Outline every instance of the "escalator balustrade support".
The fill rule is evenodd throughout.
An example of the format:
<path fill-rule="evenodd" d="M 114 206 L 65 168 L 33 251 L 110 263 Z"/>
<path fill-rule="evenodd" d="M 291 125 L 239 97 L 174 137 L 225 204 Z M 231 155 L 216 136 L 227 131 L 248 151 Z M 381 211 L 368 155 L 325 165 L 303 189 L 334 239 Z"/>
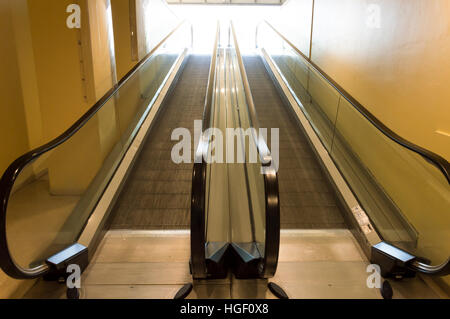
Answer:
<path fill-rule="evenodd" d="M 371 247 L 372 249 L 370 263 L 380 266 L 381 276 L 385 278 L 391 278 L 398 279 L 415 277 L 416 273 L 421 273 L 434 276 L 445 276 L 450 274 L 450 259 L 440 265 L 434 266 L 424 263 L 424 259 L 413 255 L 392 245 L 385 242 L 381 242 Z"/>

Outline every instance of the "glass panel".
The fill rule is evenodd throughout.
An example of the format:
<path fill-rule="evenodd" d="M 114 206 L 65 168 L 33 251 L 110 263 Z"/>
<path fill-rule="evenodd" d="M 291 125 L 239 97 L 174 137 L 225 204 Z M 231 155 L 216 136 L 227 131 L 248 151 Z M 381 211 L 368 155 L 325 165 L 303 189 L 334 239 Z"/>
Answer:
<path fill-rule="evenodd" d="M 336 129 L 336 140 L 333 150 L 333 157 L 338 164 L 351 185 L 356 185 L 360 187 L 352 187 L 359 199 L 368 202 L 364 206 L 378 230 L 384 239 L 410 251 L 415 254 L 429 258 L 436 263 L 445 261 L 448 257 L 450 252 L 450 188 L 447 181 L 437 167 L 425 160 L 422 156 L 406 149 L 388 138 L 372 125 L 348 101 L 344 100 L 340 106 Z M 383 202 L 380 193 L 389 198 L 392 204 Z M 375 179 L 377 183 L 370 182 Z"/>
<path fill-rule="evenodd" d="M 86 124 L 67 141 L 39 158 L 24 168 L 17 180 L 9 198 L 7 217 L 7 237 L 10 251 L 17 264 L 23 268 L 27 268 L 39 265 L 47 258 L 74 243 L 82 231 L 89 217 L 137 132 L 138 127 L 150 110 L 164 81 L 178 57 L 189 44 L 189 26 L 185 24 L 173 34 L 184 40 L 180 42 L 169 41 L 157 50 L 154 54 L 103 106 Z"/>
<path fill-rule="evenodd" d="M 258 29 L 258 43 L 272 59 L 291 91 L 300 103 L 303 112 L 308 119 L 377 229 L 383 239 L 420 256 L 428 258 L 437 263 L 445 261 L 450 254 L 450 188 L 448 182 L 438 168 L 417 154 L 391 140 L 375 127 L 349 102 L 298 53 L 269 26 L 265 24 Z"/>
<path fill-rule="evenodd" d="M 282 42 L 275 32 L 267 26 L 260 28 L 258 44 L 270 55 L 290 89 L 299 101 L 303 111 L 313 126 L 327 150 L 331 151 L 332 142 L 336 117 L 340 96 L 327 81 L 322 78 L 314 69 L 309 66 L 299 54 L 286 43 Z M 265 32 L 272 34 L 266 40 L 265 36 Z"/>

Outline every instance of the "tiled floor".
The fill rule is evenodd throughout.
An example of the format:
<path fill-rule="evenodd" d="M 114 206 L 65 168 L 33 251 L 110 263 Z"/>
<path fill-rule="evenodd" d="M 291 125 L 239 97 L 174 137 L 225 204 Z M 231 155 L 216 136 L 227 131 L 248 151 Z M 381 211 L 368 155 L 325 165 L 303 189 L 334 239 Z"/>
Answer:
<path fill-rule="evenodd" d="M 109 231 L 83 276 L 81 294 L 82 298 L 96 299 L 111 298 L 172 298 L 183 284 L 191 282 L 188 264 L 190 254 L 189 235 L 188 231 Z M 379 290 L 367 288 L 366 281 L 368 276 L 366 272 L 367 262 L 349 231 L 345 230 L 300 230 L 298 231 L 282 231 L 280 256 L 278 269 L 275 277 L 271 280 L 284 288 L 290 298 L 380 298 Z M 188 298 L 275 298 L 267 289 L 267 280 L 237 280 L 230 275 L 227 279 L 194 282 L 194 290 Z M 416 279 L 393 283 L 395 298 L 438 298 L 431 289 L 427 287 L 421 279 Z M 28 293 L 27 298 L 64 298 L 64 285 L 40 282 Z"/>

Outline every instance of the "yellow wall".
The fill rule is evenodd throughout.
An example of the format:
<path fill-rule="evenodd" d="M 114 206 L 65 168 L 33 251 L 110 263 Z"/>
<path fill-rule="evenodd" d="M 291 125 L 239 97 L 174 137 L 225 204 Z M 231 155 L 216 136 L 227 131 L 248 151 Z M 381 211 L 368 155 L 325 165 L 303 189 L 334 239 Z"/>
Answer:
<path fill-rule="evenodd" d="M 98 100 L 106 94 L 117 82 L 114 41 L 112 14 L 111 4 L 110 0 L 102 0 L 92 1 L 86 0 L 89 5 L 89 28 L 90 50 L 86 53 L 91 57 L 92 63 L 93 80 L 91 82 L 94 87 L 95 99 L 92 103 Z M 108 107 L 104 107 L 96 116 L 98 120 L 98 127 L 99 141 L 102 152 L 102 159 L 106 157 L 119 138 L 118 129 L 116 121 L 116 111 L 114 105 L 115 101 L 113 99 L 108 102 Z"/>
<path fill-rule="evenodd" d="M 90 1 L 88 0 L 89 17 L 90 47 L 90 54 L 92 57 L 93 77 L 94 76 L 93 82 L 95 89 L 96 100 L 100 99 L 116 82 L 116 74 L 114 56 L 114 38 L 112 28 L 113 28 L 110 13 L 111 7 L 110 0 L 102 0 Z"/>
<path fill-rule="evenodd" d="M 29 150 L 29 146 L 22 94 L 22 89 L 20 84 L 19 69 L 16 53 L 16 47 L 14 35 L 11 31 L 13 28 L 13 24 L 9 1 L 0 1 L 0 39 L 2 39 L 0 50 L 0 60 L 1 64 L 0 81 L 0 96 L 2 96 L 2 101 L 0 104 L 0 149 L 2 150 L 0 154 L 0 174 L 2 174 L 12 161 L 24 153 Z M 0 298 L 13 297 L 11 298 L 20 297 L 33 282 L 28 282 L 13 280 L 9 278 L 0 270 Z"/>
<path fill-rule="evenodd" d="M 0 106 L 0 149 L 2 150 L 0 154 L 0 169 L 1 175 L 14 159 L 26 152 L 29 148 L 24 108 L 23 105 L 22 91 L 20 83 L 19 71 L 14 37 L 11 31 L 13 29 L 11 16 L 8 2 L 2 1 L 0 4 L 0 37 L 2 41 L 0 48 L 0 61 L 2 61 L 2 70 L 0 73 L 0 95 L 2 99 Z"/>
<path fill-rule="evenodd" d="M 450 133 L 450 91 L 448 87 L 450 80 L 450 2 L 446 0 L 340 0 L 315 0 L 314 27 L 312 53 L 312 60 L 386 125 L 405 138 L 437 153 L 450 160 L 450 137 L 435 132 Z M 380 19 L 379 24 L 374 20 L 378 10 Z"/>
<path fill-rule="evenodd" d="M 84 98 L 86 90 L 83 86 L 80 62 L 80 49 L 77 43 L 80 37 L 78 29 L 69 29 L 65 24 L 67 15 L 66 7 L 74 1 L 70 0 L 40 0 L 38 1 L 29 1 L 30 23 L 36 67 L 36 71 L 43 119 L 44 135 L 47 140 L 52 139 L 59 135 L 74 123 L 74 121 L 86 112 L 89 106 Z"/>
<path fill-rule="evenodd" d="M 117 72 L 118 79 L 120 79 L 127 74 L 130 69 L 134 67 L 138 60 L 133 58 L 132 53 L 131 29 L 130 12 L 130 0 L 111 0 L 115 43 L 115 53 Z"/>
<path fill-rule="evenodd" d="M 28 9 L 28 0 L 17 0 L 13 1 L 9 0 L 13 25 L 12 29 L 14 34 L 20 75 L 20 79 L 24 104 L 24 108 L 26 119 L 26 123 L 28 130 L 29 148 L 36 148 L 44 143 L 40 102 L 36 76 L 35 62 L 31 37 L 31 33 Z"/>
<path fill-rule="evenodd" d="M 314 18 L 311 59 L 332 78 L 386 125 L 401 136 L 450 160 L 450 92 L 447 88 L 450 79 L 450 1 L 443 0 L 314 0 Z M 311 21 L 313 0 L 290 0 L 282 7 L 281 14 L 271 17 L 270 22 L 308 57 L 310 46 Z"/>
<path fill-rule="evenodd" d="M 36 78 L 39 92 L 44 140 L 49 141 L 60 135 L 88 110 L 91 105 L 87 102 L 95 100 L 95 91 L 87 85 L 93 81 L 93 73 L 90 69 L 91 65 L 86 53 L 81 49 L 86 48 L 86 42 L 84 34 L 78 29 L 69 29 L 66 25 L 66 7 L 74 1 L 68 0 L 41 0 L 39 1 L 28 1 L 31 33 L 36 70 Z M 56 149 L 48 161 L 51 190 L 53 194 L 73 194 L 82 193 L 93 177 L 98 160 L 90 158 L 87 162 L 79 160 L 77 143 L 70 143 L 71 148 L 66 144 Z M 81 20 L 82 31 L 89 27 L 85 6 L 84 5 Z M 90 141 L 98 140 L 98 136 L 93 135 Z M 78 44 L 83 40 L 83 45 Z"/>
<path fill-rule="evenodd" d="M 59 135 L 67 129 L 113 86 L 116 80 L 113 56 L 113 43 L 111 27 L 109 28 L 110 18 L 108 14 L 109 0 L 77 1 L 82 8 L 81 29 L 69 29 L 65 23 L 67 16 L 66 7 L 74 1 L 48 0 L 29 1 L 29 10 L 31 34 L 36 70 L 36 79 L 39 92 L 44 138 L 47 142 Z M 53 194 L 82 194 L 92 180 L 115 141 L 115 115 L 112 107 L 106 112 L 101 112 L 92 119 L 89 127 L 84 128 L 68 142 L 57 148 L 48 161 L 51 190 Z"/>

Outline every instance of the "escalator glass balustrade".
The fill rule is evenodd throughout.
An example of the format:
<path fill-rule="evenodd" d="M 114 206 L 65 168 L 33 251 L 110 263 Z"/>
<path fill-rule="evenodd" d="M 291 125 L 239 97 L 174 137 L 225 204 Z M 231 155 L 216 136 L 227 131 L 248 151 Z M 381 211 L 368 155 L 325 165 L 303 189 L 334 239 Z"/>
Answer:
<path fill-rule="evenodd" d="M 329 78 L 286 38 L 267 22 L 262 22 L 257 29 L 257 44 L 263 58 L 273 65 L 317 135 L 360 203 L 382 240 L 414 254 L 431 260 L 433 264 L 446 263 L 450 254 L 450 165 L 445 159 L 405 140 L 386 127 L 360 104 Z M 362 207 L 354 207 L 355 214 Z"/>
<path fill-rule="evenodd" d="M 17 159 L 5 172 L 0 183 L 1 211 L 0 259 L 2 268 L 8 275 L 17 278 L 29 278 L 38 277 L 48 272 L 47 259 L 77 242 L 95 207 L 136 135 L 141 124 L 150 112 L 163 87 L 177 62 L 191 44 L 191 29 L 189 23 L 183 21 L 155 47 L 150 53 L 68 130 L 51 142 Z"/>

